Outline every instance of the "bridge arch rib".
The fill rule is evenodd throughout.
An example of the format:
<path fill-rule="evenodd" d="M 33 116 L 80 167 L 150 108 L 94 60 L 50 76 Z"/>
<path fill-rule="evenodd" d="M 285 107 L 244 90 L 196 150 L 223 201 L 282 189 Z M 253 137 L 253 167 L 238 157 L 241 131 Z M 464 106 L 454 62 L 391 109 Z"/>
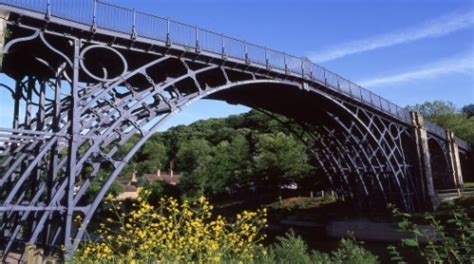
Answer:
<path fill-rule="evenodd" d="M 215 64 L 200 64 L 190 60 L 171 56 L 158 56 L 139 66 L 120 65 L 125 70 L 116 77 L 110 74 L 118 70 L 108 69 L 102 64 L 93 64 L 81 61 L 82 88 L 78 91 L 79 111 L 82 126 L 78 146 L 86 150 L 80 154 L 76 163 L 78 174 L 88 164 L 93 168 L 91 173 L 82 183 L 70 206 L 78 208 L 82 196 L 105 164 L 114 168 L 93 203 L 77 211 L 85 215 L 84 221 L 86 225 L 111 184 L 134 154 L 159 126 L 164 121 L 191 103 L 202 98 L 209 98 L 243 104 L 252 107 L 257 107 L 288 116 L 300 121 L 315 125 L 322 121 L 327 122 L 319 132 L 331 135 L 327 145 L 331 153 L 337 153 L 332 160 L 333 167 L 345 164 L 349 174 L 343 177 L 348 188 L 355 188 L 359 185 L 362 195 L 367 198 L 370 194 L 367 185 L 371 184 L 370 190 L 380 188 L 378 192 L 383 194 L 383 188 L 377 173 L 373 166 L 375 161 L 381 168 L 387 159 L 376 137 L 364 123 L 342 103 L 316 88 L 305 86 L 294 80 L 281 79 L 263 74 L 250 74 Z M 84 60 L 85 53 L 95 49 L 106 49 L 119 57 L 119 61 L 129 63 L 122 50 L 94 43 L 90 45 L 84 43 L 80 48 L 80 56 Z M 64 199 L 66 194 L 68 179 L 63 176 L 55 185 L 54 194 L 49 201 L 48 206 L 53 206 Z M 42 233 L 46 223 L 53 213 L 45 212 L 39 217 L 29 242 L 36 243 Z M 117 156 L 120 147 L 133 137 L 137 133 L 141 135 L 140 140 L 122 157 Z M 22 173 L 23 182 L 18 182 L 13 189 L 9 191 L 9 203 L 16 197 L 18 202 L 24 198 L 16 196 L 29 173 Z M 32 38 L 26 38 L 27 41 L 40 39 L 48 48 L 49 44 L 42 32 L 34 34 Z M 41 150 L 39 157 L 44 157 L 56 142 L 52 140 Z M 67 157 L 63 157 L 57 164 L 66 173 Z M 79 229 L 72 247 L 76 246 L 83 234 L 83 229 Z M 29 165 L 30 171 L 42 161 L 38 158 Z M 60 104 L 67 105 L 73 99 L 65 97 Z M 399 186 L 398 177 L 392 170 L 385 173 L 395 176 L 395 181 Z M 67 55 L 54 48 L 54 52 L 66 59 Z M 12 234 L 18 234 L 21 228 L 17 225 Z M 71 126 L 66 124 L 60 131 L 67 131 Z M 340 135 L 346 135 L 344 142 L 339 140 Z M 364 144 L 366 149 L 358 151 Z M 91 65 L 92 69 L 82 69 Z M 62 116 L 70 114 L 66 110 Z M 49 235 L 53 239 L 59 235 Z M 43 183 L 41 190 L 46 191 Z M 356 160 L 350 154 L 356 154 Z M 98 77 L 101 71 L 104 76 Z M 343 175 L 348 172 L 340 171 Z M 350 142 L 350 147 L 345 146 Z M 367 179 L 373 177 L 378 179 Z"/>
<path fill-rule="evenodd" d="M 50 245 L 65 244 L 68 253 L 77 247 L 92 216 L 111 184 L 138 150 L 164 122 L 194 102 L 203 98 L 223 101 L 261 109 L 286 116 L 304 125 L 314 140 L 314 151 L 320 165 L 351 198 L 366 203 L 376 200 L 382 205 L 391 201 L 408 210 L 420 208 L 422 202 L 416 194 L 421 184 L 415 180 L 412 159 L 405 149 L 406 139 L 412 133 L 410 127 L 379 109 L 373 108 L 326 87 L 327 83 L 306 80 L 303 68 L 303 78 L 284 72 L 271 71 L 271 67 L 261 68 L 248 63 L 243 64 L 224 58 L 217 59 L 192 51 L 175 50 L 170 47 L 155 49 L 128 41 L 122 41 L 73 30 L 71 35 L 59 34 L 55 31 L 19 23 L 11 23 L 15 33 L 5 47 L 4 72 L 16 81 L 16 88 L 7 88 L 15 98 L 15 105 L 24 102 L 25 121 L 15 118 L 13 129 L 8 131 L 10 140 L 7 158 L 0 161 L 0 192 L 3 223 L 0 227 L 1 234 L 9 239 L 0 250 L 9 251 L 17 242 Z M 93 181 L 101 180 L 102 188 L 91 204 L 85 204 L 82 198 Z M 77 215 L 84 216 L 80 228 L 73 228 L 71 221 Z M 121 147 L 133 139 L 134 146 L 124 152 Z M 105 169 L 113 171 L 102 180 L 100 174 Z"/>

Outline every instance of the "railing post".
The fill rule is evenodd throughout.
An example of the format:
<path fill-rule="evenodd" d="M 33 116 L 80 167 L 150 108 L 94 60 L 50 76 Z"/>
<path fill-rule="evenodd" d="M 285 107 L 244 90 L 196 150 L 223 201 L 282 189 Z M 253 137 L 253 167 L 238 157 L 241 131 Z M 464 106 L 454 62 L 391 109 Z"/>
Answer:
<path fill-rule="evenodd" d="M 244 46 L 245 60 L 246 64 L 250 64 L 250 61 L 248 53 L 248 48 L 247 43 L 248 42 L 244 41 Z"/>
<path fill-rule="evenodd" d="M 325 87 L 327 87 L 327 84 L 326 71 L 327 70 L 323 69 L 323 75 Z"/>
<path fill-rule="evenodd" d="M 266 46 L 264 49 L 265 57 L 266 69 L 269 70 L 270 70 L 269 60 L 268 55 L 268 50 Z"/>
<path fill-rule="evenodd" d="M 225 46 L 224 35 L 222 32 L 221 37 L 221 43 L 222 51 L 221 49 L 222 54 L 222 58 L 225 59 L 226 59 L 227 55 L 226 57 Z"/>
<path fill-rule="evenodd" d="M 137 35 L 136 26 L 136 9 L 133 9 L 132 22 L 132 32 L 131 37 L 132 39 L 136 39 Z"/>
<path fill-rule="evenodd" d="M 199 29 L 197 25 L 196 24 L 195 31 L 195 40 L 196 38 L 195 45 L 195 49 L 196 53 L 200 53 L 200 49 L 199 36 Z"/>
<path fill-rule="evenodd" d="M 51 16 L 51 0 L 47 0 L 47 6 L 46 15 L 46 19 L 49 20 Z"/>
<path fill-rule="evenodd" d="M 303 80 L 305 78 L 304 63 L 304 59 L 302 58 L 300 58 L 301 63 L 300 67 L 301 65 L 301 71 Z"/>
<path fill-rule="evenodd" d="M 93 18 L 92 22 L 91 31 L 95 32 L 97 27 L 97 20 L 96 22 L 97 18 L 96 19 L 97 11 L 97 4 L 98 0 L 93 0 L 94 3 L 93 8 Z"/>
<path fill-rule="evenodd" d="M 285 73 L 287 76 L 288 72 L 288 68 L 287 59 L 287 55 L 288 54 L 284 53 L 284 67 Z"/>
<path fill-rule="evenodd" d="M 171 19 L 167 18 L 167 29 L 166 40 L 166 44 L 168 47 L 171 46 L 170 30 L 170 20 Z"/>

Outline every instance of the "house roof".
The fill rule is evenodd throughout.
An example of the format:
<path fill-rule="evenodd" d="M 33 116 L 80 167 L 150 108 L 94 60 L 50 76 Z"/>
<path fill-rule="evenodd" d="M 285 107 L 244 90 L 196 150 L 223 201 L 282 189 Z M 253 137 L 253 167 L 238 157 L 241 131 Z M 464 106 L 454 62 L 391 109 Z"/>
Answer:
<path fill-rule="evenodd" d="M 179 175 L 172 175 L 174 176 L 166 175 L 161 175 L 159 176 L 155 174 L 145 174 L 144 177 L 145 180 L 150 183 L 161 181 L 174 185 L 178 184 L 180 181 L 181 176 Z"/>

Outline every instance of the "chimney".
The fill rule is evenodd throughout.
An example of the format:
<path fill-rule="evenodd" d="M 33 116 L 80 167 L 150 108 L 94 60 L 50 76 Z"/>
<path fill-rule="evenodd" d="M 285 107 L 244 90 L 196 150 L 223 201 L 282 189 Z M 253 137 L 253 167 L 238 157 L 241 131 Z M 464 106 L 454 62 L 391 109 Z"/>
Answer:
<path fill-rule="evenodd" d="M 169 176 L 172 177 L 173 177 L 174 162 L 174 160 L 172 160 L 170 161 L 169 172 Z"/>
<path fill-rule="evenodd" d="M 131 184 L 137 183 L 136 170 L 134 170 L 132 174 Z"/>

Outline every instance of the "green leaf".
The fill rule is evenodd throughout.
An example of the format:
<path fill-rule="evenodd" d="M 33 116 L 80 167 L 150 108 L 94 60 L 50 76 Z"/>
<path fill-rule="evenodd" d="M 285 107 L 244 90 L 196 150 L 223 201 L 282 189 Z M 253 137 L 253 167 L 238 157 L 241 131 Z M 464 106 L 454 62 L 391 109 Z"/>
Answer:
<path fill-rule="evenodd" d="M 413 239 L 403 239 L 402 241 L 405 246 L 412 247 L 416 247 L 420 244 L 417 243 L 419 242 Z"/>
<path fill-rule="evenodd" d="M 419 236 L 423 236 L 423 232 L 422 234 L 421 231 L 419 229 L 415 229 L 414 231 L 413 229 L 413 233 Z"/>

